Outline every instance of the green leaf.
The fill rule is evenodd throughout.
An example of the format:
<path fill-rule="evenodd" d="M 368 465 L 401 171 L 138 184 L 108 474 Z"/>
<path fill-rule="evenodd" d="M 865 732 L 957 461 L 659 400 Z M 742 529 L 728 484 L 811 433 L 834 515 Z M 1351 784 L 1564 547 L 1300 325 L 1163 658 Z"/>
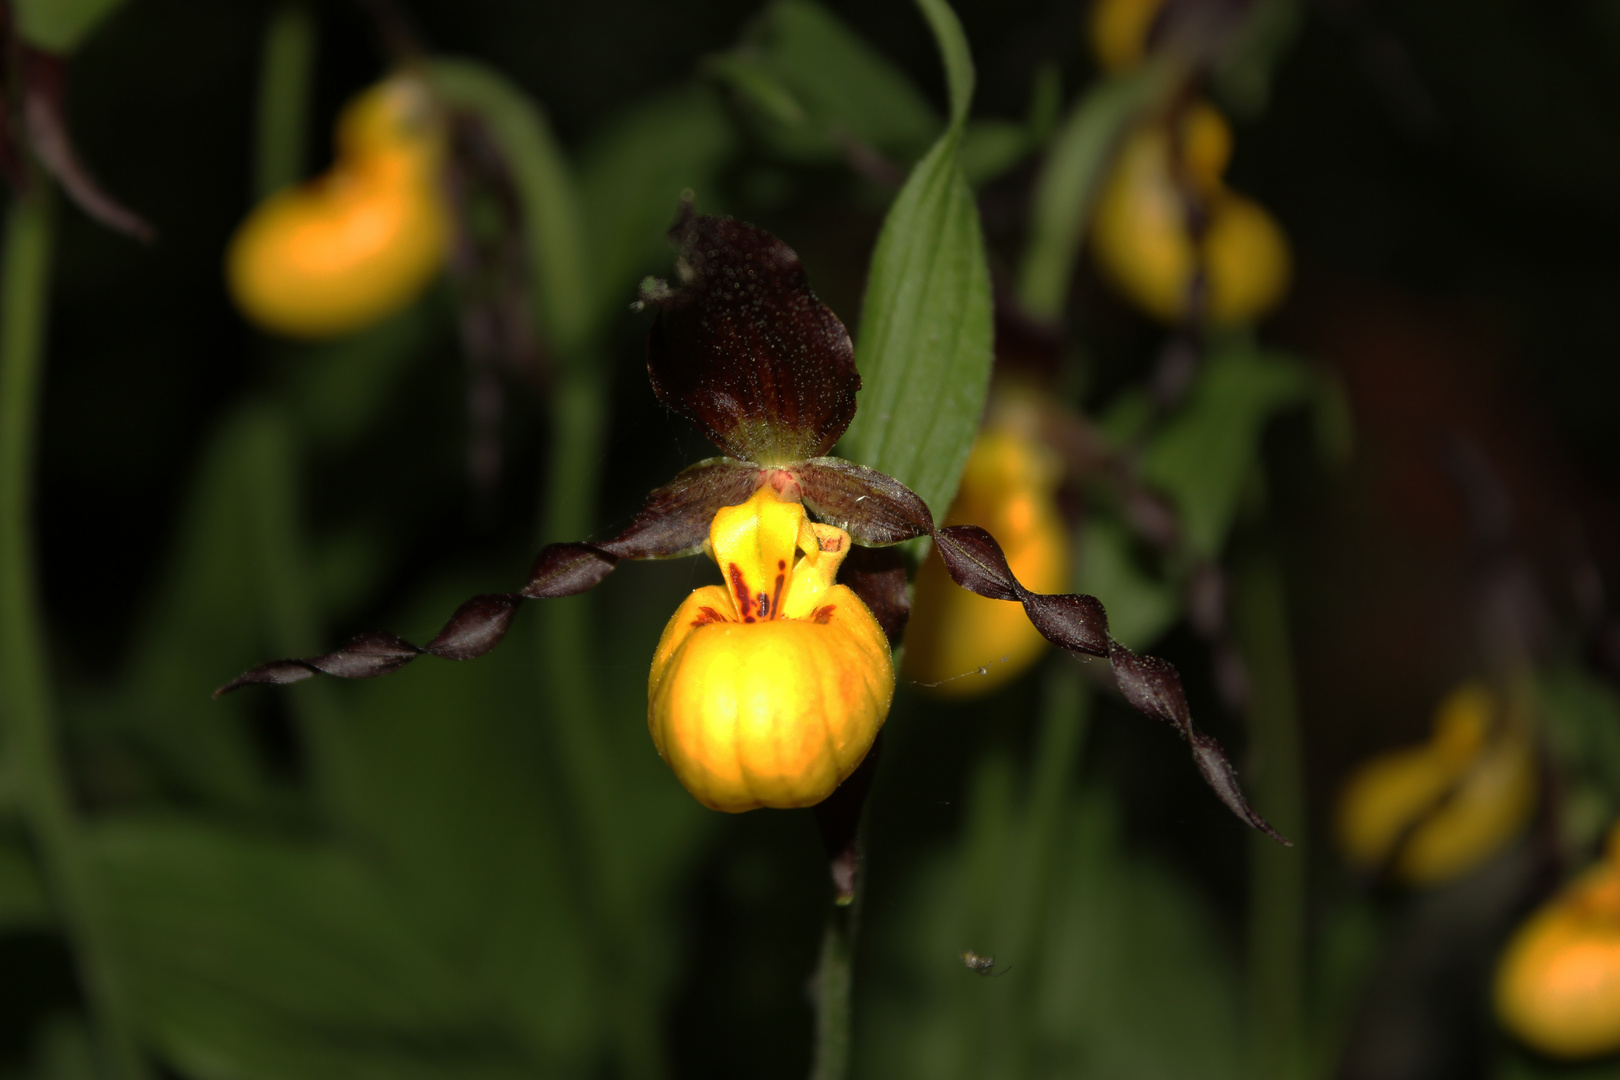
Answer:
<path fill-rule="evenodd" d="M 53 911 L 36 863 L 20 835 L 7 830 L 0 837 L 0 929 L 11 930 L 44 928 L 54 924 Z"/>
<path fill-rule="evenodd" d="M 985 120 L 970 123 L 966 128 L 960 151 L 961 166 L 970 184 L 979 187 L 1001 176 L 1021 162 L 1031 151 L 1033 144 L 1030 132 L 1025 126 L 1005 121 Z"/>
<path fill-rule="evenodd" d="M 562 1062 L 544 1062 L 541 1069 L 514 1059 L 512 1051 L 495 1040 L 445 1039 L 432 1032 L 342 1028 L 305 1023 L 269 1008 L 256 997 L 169 972 L 148 972 L 142 983 L 142 1010 L 150 1025 L 146 1038 L 181 1075 L 199 1080 L 513 1080 L 534 1075 L 584 1077 L 585 1069 Z"/>
<path fill-rule="evenodd" d="M 972 68 L 958 22 L 942 0 L 919 0 L 936 32 L 952 86 L 954 123 L 912 172 L 886 217 L 870 266 L 855 359 L 863 382 L 858 413 L 845 438 L 846 456 L 896 478 L 923 497 L 938 520 L 949 507 L 981 419 L 993 355 L 993 319 L 991 287 L 976 204 L 958 158 L 968 105 L 955 95 L 972 91 Z"/>
<path fill-rule="evenodd" d="M 476 995 L 446 954 L 437 951 L 390 881 L 338 848 L 281 840 L 183 819 L 127 819 L 101 829 L 93 839 L 121 944 L 136 982 L 154 973 L 190 979 L 257 998 L 268 1008 L 313 1022 L 449 1030 L 473 1025 L 480 1011 Z"/>
<path fill-rule="evenodd" d="M 636 296 L 636 284 L 646 270 L 667 265 L 669 254 L 668 230 L 675 218 L 683 190 L 693 190 L 700 207 L 710 195 L 716 173 L 733 151 L 734 133 L 713 90 L 694 86 L 648 102 L 610 124 L 584 149 L 578 171 L 591 261 L 591 303 L 596 320 L 620 314 Z"/>
<path fill-rule="evenodd" d="M 1029 235 L 1018 282 L 1019 298 L 1026 311 L 1039 317 L 1056 320 L 1062 315 L 1076 258 L 1084 236 L 1091 209 L 1111 161 L 1115 144 L 1132 122 L 1175 83 L 1176 69 L 1163 64 L 1150 64 L 1100 84 L 1081 98 L 1054 137 L 1047 160 L 1037 180 L 1031 206 Z"/>
<path fill-rule="evenodd" d="M 517 623 L 501 648 L 474 665 L 417 665 L 361 688 L 349 721 L 322 733 L 315 768 L 340 829 L 390 866 L 397 894 L 421 913 L 424 934 L 453 946 L 459 966 L 486 988 L 535 1054 L 583 1058 L 601 1034 L 608 1007 L 585 934 L 590 915 L 577 904 L 569 846 L 557 814 L 561 804 L 549 777 L 552 749 L 533 671 L 535 614 Z M 475 586 L 461 582 L 428 589 L 404 616 L 384 621 L 409 633 L 436 626 Z"/>
<path fill-rule="evenodd" d="M 841 156 L 849 138 L 908 163 L 916 158 L 939 134 L 939 119 L 904 73 L 826 8 L 809 0 L 778 0 L 754 23 L 744 43 L 729 56 L 710 61 L 710 70 L 752 106 L 776 149 L 798 159 L 830 160 Z"/>
<path fill-rule="evenodd" d="M 1304 5 L 1298 0 L 1260 0 L 1254 3 L 1235 39 L 1223 49 L 1211 72 L 1213 85 L 1222 102 L 1239 115 L 1251 117 L 1263 112 L 1269 100 L 1272 82 L 1278 62 L 1298 37 L 1304 21 Z"/>
<path fill-rule="evenodd" d="M 974 93 L 976 74 L 968 43 L 958 18 L 947 0 L 915 0 L 929 23 L 941 55 L 945 70 L 950 108 L 950 123 L 958 128 L 965 123 Z"/>
<path fill-rule="evenodd" d="M 1032 823 L 1018 805 L 1016 777 L 1003 759 L 989 758 L 974 779 L 963 841 L 925 863 L 900 902 L 874 914 L 869 939 L 885 955 L 873 966 L 858 1057 L 870 1063 L 870 1075 L 904 1080 L 980 1076 L 1005 1070 L 1014 1075 L 1109 1077 L 1121 1080 L 1183 1080 L 1187 1077 L 1234 1078 L 1242 1075 L 1237 979 L 1220 947 L 1222 932 L 1191 886 L 1157 863 L 1128 851 L 1110 798 L 1095 792 L 1065 804 L 1058 828 L 1055 870 L 1034 951 L 1015 956 L 996 916 L 996 907 L 1016 901 L 1003 886 L 1012 856 L 1028 840 Z M 983 1018 L 1009 1006 L 1027 1013 L 1040 1069 L 1015 1072 Z M 1007 977 L 985 977 L 965 970 L 961 955 L 967 948 L 994 958 Z"/>
<path fill-rule="evenodd" d="M 1209 355 L 1182 409 L 1169 420 L 1146 450 L 1141 461 L 1141 479 L 1171 497 L 1178 509 L 1184 546 L 1193 556 L 1214 559 L 1220 554 L 1236 513 L 1240 497 L 1255 467 L 1265 423 L 1280 410 L 1305 401 L 1314 388 L 1315 374 L 1298 360 L 1239 346 Z"/>
<path fill-rule="evenodd" d="M 312 440 L 325 446 L 342 446 L 370 431 L 394 401 L 405 370 L 441 343 L 447 322 L 442 291 L 431 290 L 423 300 L 371 327 L 329 342 L 285 347 L 287 383 L 298 421 Z"/>
<path fill-rule="evenodd" d="M 436 90 L 449 105 L 475 113 L 488 127 L 512 173 L 523 206 L 525 238 L 531 265 L 534 269 L 536 310 L 549 342 L 565 364 L 579 358 L 588 331 L 590 311 L 582 216 L 571 170 L 538 103 L 502 75 L 472 60 L 443 59 L 432 61 L 427 70 Z"/>
<path fill-rule="evenodd" d="M 1116 518 L 1093 515 L 1081 527 L 1078 541 L 1075 590 L 1099 597 L 1107 611 L 1110 632 L 1116 640 L 1135 651 L 1149 648 L 1181 617 L 1181 590 L 1146 571 L 1138 562 L 1129 530 Z"/>
<path fill-rule="evenodd" d="M 270 626 L 270 612 L 297 598 L 265 577 L 266 555 L 288 556 L 280 547 L 286 533 L 268 534 L 264 527 L 266 507 L 291 499 L 286 486 L 294 483 L 286 426 L 277 409 L 250 405 L 227 416 L 203 452 L 201 466 L 188 491 L 169 562 L 153 601 L 137 624 L 124 676 L 111 696 L 73 702 L 81 730 L 94 734 L 113 733 L 117 742 L 138 747 L 155 765 L 168 785 L 190 797 L 237 810 L 263 809 L 271 796 L 249 728 L 251 702 L 213 701 L 208 692 L 236 672 L 280 651 Z"/>
<path fill-rule="evenodd" d="M 81 1019 L 66 1015 L 54 1015 L 43 1021 L 38 1027 L 35 1037 L 33 1077 L 37 1080 L 97 1080 L 99 1073 L 95 1049 L 90 1032 Z"/>
<path fill-rule="evenodd" d="M 23 39 L 33 47 L 62 56 L 73 52 L 97 25 L 121 5 L 125 0 L 16 0 L 14 8 L 18 29 Z"/>

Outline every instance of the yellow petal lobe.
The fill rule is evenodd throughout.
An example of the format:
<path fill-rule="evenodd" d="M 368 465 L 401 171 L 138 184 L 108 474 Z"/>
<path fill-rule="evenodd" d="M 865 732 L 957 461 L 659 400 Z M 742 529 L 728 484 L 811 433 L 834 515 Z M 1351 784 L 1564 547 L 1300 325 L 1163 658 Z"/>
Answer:
<path fill-rule="evenodd" d="M 649 674 L 649 729 L 656 748 L 680 781 L 704 805 L 723 811 L 810 806 L 823 800 L 862 762 L 888 713 L 895 679 L 886 636 L 858 595 L 833 581 L 851 542 L 842 530 L 808 521 L 800 504 L 782 500 L 767 486 L 741 506 L 721 509 L 711 525 L 709 547 L 726 584 L 695 589 L 666 625 Z"/>
<path fill-rule="evenodd" d="M 1163 0 L 1095 0 L 1090 9 L 1088 24 L 1088 35 L 1092 50 L 1100 67 L 1106 72 L 1115 73 L 1133 68 L 1141 62 L 1145 54 L 1149 34 L 1163 4 Z"/>
<path fill-rule="evenodd" d="M 1187 316 L 1192 278 L 1201 265 L 1205 276 L 1205 317 L 1221 326 L 1253 321 L 1278 304 L 1292 275 L 1288 241 L 1273 218 L 1258 204 L 1225 186 L 1221 178 L 1231 151 L 1231 132 L 1217 111 L 1203 103 L 1191 107 L 1172 131 L 1162 123 L 1145 124 L 1129 136 L 1099 197 L 1091 235 L 1098 270 L 1126 297 L 1155 318 L 1174 323 Z M 1197 245 L 1189 234 L 1187 202 L 1190 193 L 1202 203 L 1205 226 Z"/>
<path fill-rule="evenodd" d="M 409 304 L 440 271 L 448 248 L 449 226 L 438 184 L 443 137 L 424 88 L 412 77 L 389 78 L 349 104 L 338 123 L 338 159 L 327 173 L 305 184 L 275 193 L 258 206 L 236 231 L 226 257 L 227 280 L 233 299 L 246 317 L 268 331 L 295 338 L 320 339 L 348 334 L 375 323 Z"/>
<path fill-rule="evenodd" d="M 1433 734 L 1426 744 L 1381 755 L 1360 767 L 1347 783 L 1340 800 L 1337 824 L 1341 845 L 1351 863 L 1371 872 L 1389 862 L 1395 875 L 1414 885 L 1430 885 L 1455 878 L 1479 865 L 1522 831 L 1533 813 L 1537 787 L 1534 755 L 1528 734 L 1519 725 L 1508 723 L 1493 733 L 1492 722 L 1498 703 L 1488 688 L 1475 682 L 1454 689 L 1437 711 Z"/>
<path fill-rule="evenodd" d="M 1596 1057 L 1620 1050 L 1620 869 L 1609 856 L 1552 899 L 1520 927 L 1511 940 L 1499 964 L 1494 989 L 1496 1010 L 1504 1026 L 1527 1044 L 1550 1057 L 1569 1059 Z"/>

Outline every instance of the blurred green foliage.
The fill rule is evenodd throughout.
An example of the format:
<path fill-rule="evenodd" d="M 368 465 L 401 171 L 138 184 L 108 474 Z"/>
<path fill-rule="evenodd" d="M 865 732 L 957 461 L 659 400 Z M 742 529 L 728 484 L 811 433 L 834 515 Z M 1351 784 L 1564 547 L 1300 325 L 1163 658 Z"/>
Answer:
<path fill-rule="evenodd" d="M 942 706 L 902 686 L 873 809 L 881 815 L 856 967 L 854 1075 L 877 1077 L 1330 1077 L 1365 1043 L 1364 1001 L 1420 963 L 1397 949 L 1408 901 L 1346 877 L 1314 834 L 1338 772 L 1223 712 L 1206 646 L 1187 630 L 1190 589 L 1207 565 L 1277 569 L 1292 515 L 1344 475 L 1353 439 L 1343 378 L 1249 332 L 1208 343 L 1186 394 L 1168 403 L 1146 389 L 1162 341 L 1100 295 L 1082 256 L 1088 207 L 1123 127 L 1163 102 L 1168 67 L 1102 82 L 1080 55 L 1080 8 L 1057 15 L 1031 4 L 821 5 L 810 0 L 553 11 L 494 2 L 411 4 L 435 50 L 426 68 L 442 99 L 479 117 L 511 172 L 543 366 L 505 373 L 507 473 L 491 519 L 475 519 L 460 463 L 467 396 L 448 289 L 353 339 L 303 347 L 253 338 L 224 307 L 218 258 L 250 188 L 321 155 L 338 101 L 380 73 L 375 27 L 356 7 L 311 4 L 302 85 L 254 96 L 262 35 L 293 7 L 16 0 L 17 27 L 31 45 L 75 56 L 74 132 L 101 177 L 159 218 L 163 246 L 126 250 L 60 208 L 62 268 L 48 372 L 40 517 L 63 747 L 142 1051 L 186 1080 L 801 1074 L 810 1054 L 809 982 L 827 882 L 808 815 L 766 812 L 735 820 L 701 810 L 659 763 L 642 728 L 647 658 L 669 611 L 710 570 L 697 562 L 622 568 L 598 593 L 527 611 L 499 651 L 466 667 L 425 661 L 377 683 L 316 682 L 213 702 L 209 689 L 271 655 L 308 655 L 373 625 L 422 640 L 465 595 L 513 585 L 540 539 L 603 534 L 681 466 L 707 454 L 696 434 L 657 411 L 642 379 L 644 320 L 627 313 L 642 274 L 669 272 L 665 232 L 685 191 L 700 209 L 756 219 L 793 245 L 854 332 L 865 388 L 841 453 L 902 478 L 944 515 L 985 405 L 998 285 L 1034 316 L 1071 323 L 1051 395 L 1175 515 L 1177 543 L 1152 548 L 1110 476 L 1081 483 L 1075 586 L 1102 599 L 1122 644 L 1166 651 L 1185 672 L 1197 712 L 1271 800 L 1280 768 L 1302 787 L 1295 877 L 1269 877 L 1165 733 L 1139 723 L 1064 657 L 982 703 Z M 1499 5 L 1414 4 L 1393 29 L 1423 45 L 1455 30 L 1461 43 L 1424 52 L 1468 158 L 1397 153 L 1403 86 L 1364 58 L 1396 38 L 1264 0 L 1210 82 L 1245 125 L 1234 168 L 1287 222 L 1308 266 L 1302 321 L 1345 266 L 1372 264 L 1405 282 L 1509 261 L 1554 268 L 1511 311 L 1571 355 L 1598 355 L 1613 270 L 1592 262 L 1618 227 L 1610 198 L 1620 159 L 1596 117 L 1613 86 L 1614 39 L 1587 35 L 1599 7 L 1533 19 Z M 32 949 L 62 930 L 11 764 L 0 772 L 0 964 L 7 973 L 0 1050 L 8 1074 L 67 1080 L 107 1074 L 70 952 Z M 1536 678 L 1564 866 L 1578 867 L 1620 810 L 1620 708 L 1613 688 L 1562 638 Z M 1320 669 L 1286 655 L 1319 594 L 1295 573 L 1270 610 L 1286 654 L 1266 670 L 1243 623 L 1229 628 L 1262 688 L 1296 701 L 1310 740 Z M 1258 1023 L 1267 887 L 1307 920 L 1293 1032 Z M 1617 1066 L 1554 1066 L 1507 1044 L 1472 998 L 1446 1039 L 1471 1047 L 1443 1076 L 1597 1078 Z M 1604 378 L 1551 359 L 1543 382 L 1597 462 L 1613 450 Z M 1508 898 L 1468 950 L 1477 967 L 1534 893 L 1527 874 L 1483 898 Z M 1511 57 L 1507 89 L 1485 57 Z M 1547 97 L 1525 88 L 1560 71 Z"/>

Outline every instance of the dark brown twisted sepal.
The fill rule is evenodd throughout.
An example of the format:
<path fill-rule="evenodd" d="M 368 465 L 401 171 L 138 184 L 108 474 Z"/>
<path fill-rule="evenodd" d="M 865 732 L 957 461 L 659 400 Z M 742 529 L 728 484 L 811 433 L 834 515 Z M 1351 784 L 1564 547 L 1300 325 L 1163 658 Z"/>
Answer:
<path fill-rule="evenodd" d="M 697 423 L 721 450 L 735 458 L 782 466 L 827 453 L 852 420 L 860 385 L 850 338 L 840 319 L 811 292 L 796 252 L 770 233 L 738 220 L 694 214 L 688 204 L 670 235 L 678 245 L 676 286 L 657 281 L 643 288 L 641 301 L 660 310 L 649 337 L 648 368 L 653 390 L 663 404 Z"/>
<path fill-rule="evenodd" d="M 700 549 L 716 510 L 746 501 L 762 480 L 759 468 L 726 459 L 715 459 L 687 468 L 670 483 L 650 493 L 641 511 L 621 533 L 601 543 L 571 542 L 550 544 L 537 555 L 526 584 L 516 593 L 484 594 L 464 602 L 429 644 L 420 648 L 394 635 L 368 631 L 333 652 L 310 658 L 272 661 L 251 670 L 215 691 L 215 698 L 248 685 L 287 684 L 321 673 L 347 678 L 370 678 L 388 674 L 424 654 L 461 662 L 484 655 L 504 640 L 522 600 L 556 598 L 583 593 L 600 583 L 621 560 L 659 559 L 688 554 Z"/>
<path fill-rule="evenodd" d="M 32 150 L 76 205 L 90 217 L 109 228 L 142 241 L 151 242 L 156 232 L 145 220 L 122 205 L 102 188 L 79 158 L 66 119 L 65 96 L 66 60 L 25 46 L 22 50 L 23 121 Z"/>
<path fill-rule="evenodd" d="M 929 534 L 933 531 L 932 513 L 922 499 L 898 481 L 880 472 L 839 458 L 824 457 L 802 463 L 794 468 L 804 506 L 821 520 L 845 530 L 857 545 L 882 547 Z"/>
<path fill-rule="evenodd" d="M 1107 658 L 1122 694 L 1135 709 L 1171 724 L 1189 743 L 1197 767 L 1211 789 L 1231 811 L 1248 824 L 1285 845 L 1292 845 L 1246 802 L 1235 772 L 1218 741 L 1195 728 L 1179 676 L 1172 664 L 1158 658 L 1139 656 L 1111 639 L 1104 607 L 1097 598 L 1080 594 L 1051 595 L 1029 592 L 1015 578 L 997 542 L 987 531 L 976 526 L 954 526 L 937 530 L 934 540 L 944 563 L 956 584 L 985 597 L 1021 602 L 1033 625 L 1052 642 L 1079 654 Z"/>

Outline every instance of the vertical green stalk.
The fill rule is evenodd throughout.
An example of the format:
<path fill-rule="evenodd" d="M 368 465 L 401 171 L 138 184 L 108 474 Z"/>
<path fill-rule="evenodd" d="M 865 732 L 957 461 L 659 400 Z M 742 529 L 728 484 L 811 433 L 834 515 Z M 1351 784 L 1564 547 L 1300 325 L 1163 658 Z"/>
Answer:
<path fill-rule="evenodd" d="M 106 1075 L 116 1080 L 138 1080 L 145 1075 L 111 948 L 111 935 L 57 744 L 32 534 L 33 472 L 52 250 L 51 193 L 47 180 L 35 169 L 26 188 L 13 202 L 0 261 L 0 723 L 21 809 L 42 860 L 45 877 L 71 947 L 86 1005 L 96 1030 Z"/>
<path fill-rule="evenodd" d="M 815 980 L 815 1030 L 811 1080 L 843 1080 L 848 1075 L 851 1052 L 853 1004 L 853 961 L 863 887 L 864 873 L 857 867 L 854 899 L 844 904 L 834 904 L 830 910 L 824 932 Z M 856 842 L 859 851 L 861 840 L 858 834 Z"/>
<path fill-rule="evenodd" d="M 1251 839 L 1249 951 L 1251 1075 L 1260 1080 L 1294 1080 L 1306 1074 L 1304 1012 L 1306 946 L 1305 807 L 1302 757 L 1284 584 L 1273 556 L 1262 550 L 1239 564 L 1234 580 L 1233 625 L 1250 681 L 1250 747 L 1257 766 L 1249 783 L 1255 807 L 1296 844 L 1286 849 L 1256 832 Z"/>
<path fill-rule="evenodd" d="M 656 1080 L 665 1074 L 654 990 L 647 966 L 650 952 L 625 867 L 617 853 L 626 850 L 619 833 L 621 813 L 614 800 L 615 785 L 602 737 L 590 649 L 589 597 L 547 601 L 542 608 L 542 669 L 573 805 L 577 808 L 582 833 L 579 860 L 583 873 L 582 890 L 609 994 L 608 1006 L 617 1028 L 615 1046 L 621 1073 L 632 1080 Z M 554 431 L 543 530 L 545 540 L 577 539 L 590 533 L 606 427 L 606 383 L 595 357 L 573 357 L 549 399 Z"/>
<path fill-rule="evenodd" d="M 316 39 L 315 21 L 306 0 L 283 0 L 272 13 L 264 38 L 258 95 L 254 180 L 254 198 L 261 199 L 304 178 L 310 91 Z"/>
<path fill-rule="evenodd" d="M 271 649 L 284 655 L 307 655 L 319 649 L 322 638 L 320 604 L 312 579 L 300 515 L 299 451 L 295 441 L 290 406 L 280 402 L 249 405 L 235 420 L 246 427 L 258 476 L 252 490 L 253 533 L 259 540 L 258 565 L 265 627 Z M 308 0 L 283 0 L 272 11 L 264 34 L 259 75 L 254 166 L 255 198 L 260 199 L 300 181 L 304 175 L 317 26 Z M 335 715 L 331 690 L 318 680 L 299 688 L 291 697 L 304 737 L 313 746 L 325 739 Z M 273 358 L 286 359 L 287 346 L 264 339 L 260 342 Z M 313 787 L 323 789 L 319 776 Z"/>

